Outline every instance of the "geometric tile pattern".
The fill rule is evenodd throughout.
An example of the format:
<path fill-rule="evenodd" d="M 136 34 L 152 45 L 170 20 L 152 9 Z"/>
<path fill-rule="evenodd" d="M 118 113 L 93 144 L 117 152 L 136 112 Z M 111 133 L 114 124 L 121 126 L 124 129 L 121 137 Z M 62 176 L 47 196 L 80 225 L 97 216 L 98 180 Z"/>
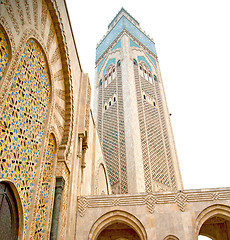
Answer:
<path fill-rule="evenodd" d="M 2 78 L 5 70 L 6 69 L 9 58 L 9 47 L 7 43 L 6 36 L 0 27 L 0 82 Z"/>
<path fill-rule="evenodd" d="M 34 40 L 30 39 L 27 42 L 21 57 L 12 82 L 11 88 L 9 92 L 2 112 L 0 116 L 0 177 L 9 179 L 15 182 L 21 199 L 24 215 L 24 230 L 28 229 L 27 228 L 28 215 L 30 210 L 36 174 L 37 165 L 41 156 L 42 143 L 45 129 L 50 98 L 50 81 L 45 57 L 39 45 Z"/>
<path fill-rule="evenodd" d="M 35 239 L 45 239 L 45 233 L 47 229 L 45 229 L 46 224 L 48 221 L 48 217 L 47 219 L 48 213 L 48 209 L 50 196 L 52 189 L 51 183 L 53 175 L 54 163 L 55 158 L 56 146 L 55 139 L 53 134 L 51 134 L 49 139 L 48 146 L 46 153 L 46 158 L 44 164 L 42 180 L 42 183 L 40 187 L 39 198 L 39 204 L 37 208 L 37 213 L 35 225 L 36 226 L 35 233 Z"/>

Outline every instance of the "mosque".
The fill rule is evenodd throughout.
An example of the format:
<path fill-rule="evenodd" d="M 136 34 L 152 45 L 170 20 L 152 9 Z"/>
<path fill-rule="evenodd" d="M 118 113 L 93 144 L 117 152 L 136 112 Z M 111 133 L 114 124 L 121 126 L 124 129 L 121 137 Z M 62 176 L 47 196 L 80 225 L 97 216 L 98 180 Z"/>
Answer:
<path fill-rule="evenodd" d="M 142 30 L 138 21 L 122 8 L 110 23 L 106 34 L 96 48 L 96 52 L 93 111 L 90 107 L 91 97 L 91 88 L 88 74 L 83 72 L 77 50 L 66 5 L 65 0 L 1 0 L 0 5 L 0 168 L 0 239 L 25 239 L 122 240 L 197 240 L 200 234 L 215 240 L 230 240 L 230 188 L 185 190 L 183 186 L 163 84 L 154 40 Z"/>

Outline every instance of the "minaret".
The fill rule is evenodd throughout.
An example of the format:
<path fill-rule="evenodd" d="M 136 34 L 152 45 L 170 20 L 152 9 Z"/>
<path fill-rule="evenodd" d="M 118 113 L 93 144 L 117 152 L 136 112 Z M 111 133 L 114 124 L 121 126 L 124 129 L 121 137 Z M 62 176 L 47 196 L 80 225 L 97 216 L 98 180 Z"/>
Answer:
<path fill-rule="evenodd" d="M 97 47 L 96 52 L 96 66 L 95 89 L 94 113 L 98 128 L 113 193 L 132 193 L 149 192 L 170 191 L 179 190 L 183 188 L 171 125 L 157 56 L 154 41 L 142 31 L 137 21 L 126 11 L 122 8 L 110 24 L 109 24 L 107 33 Z"/>

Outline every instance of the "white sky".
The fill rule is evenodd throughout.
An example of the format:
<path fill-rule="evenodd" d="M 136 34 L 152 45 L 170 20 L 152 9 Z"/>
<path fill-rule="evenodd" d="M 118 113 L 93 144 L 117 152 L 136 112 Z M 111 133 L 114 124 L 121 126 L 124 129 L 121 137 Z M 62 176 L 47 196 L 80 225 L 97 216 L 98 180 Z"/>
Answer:
<path fill-rule="evenodd" d="M 96 45 L 106 33 L 108 25 L 123 6 L 140 24 L 141 28 L 155 40 L 163 80 L 172 123 L 184 187 L 186 189 L 210 188 L 215 187 L 230 187 L 229 175 L 230 167 L 230 107 L 230 32 L 229 28 L 230 24 L 230 0 L 148 0 L 140 0 L 116 0 L 112 1 L 100 0 L 82 1 L 66 0 L 77 47 L 83 71 L 89 73 L 93 90 Z"/>

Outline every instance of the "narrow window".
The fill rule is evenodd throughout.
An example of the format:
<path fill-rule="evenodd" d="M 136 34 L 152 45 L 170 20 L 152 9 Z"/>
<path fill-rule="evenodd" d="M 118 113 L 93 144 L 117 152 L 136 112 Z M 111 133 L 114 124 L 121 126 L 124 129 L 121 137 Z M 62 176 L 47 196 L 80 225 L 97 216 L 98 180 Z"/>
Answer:
<path fill-rule="evenodd" d="M 114 97 L 114 102 L 116 102 L 116 97 Z"/>
<path fill-rule="evenodd" d="M 111 100 L 109 103 L 109 106 L 111 106 Z"/>
<path fill-rule="evenodd" d="M 144 99 L 146 99 L 146 97 L 147 96 L 143 95 Z"/>
<path fill-rule="evenodd" d="M 121 64 L 120 59 L 117 63 L 117 67 L 120 67 Z"/>
<path fill-rule="evenodd" d="M 105 106 L 105 110 L 107 110 L 107 106 Z"/>
<path fill-rule="evenodd" d="M 154 75 L 154 80 L 157 81 L 158 81 L 156 75 Z"/>

